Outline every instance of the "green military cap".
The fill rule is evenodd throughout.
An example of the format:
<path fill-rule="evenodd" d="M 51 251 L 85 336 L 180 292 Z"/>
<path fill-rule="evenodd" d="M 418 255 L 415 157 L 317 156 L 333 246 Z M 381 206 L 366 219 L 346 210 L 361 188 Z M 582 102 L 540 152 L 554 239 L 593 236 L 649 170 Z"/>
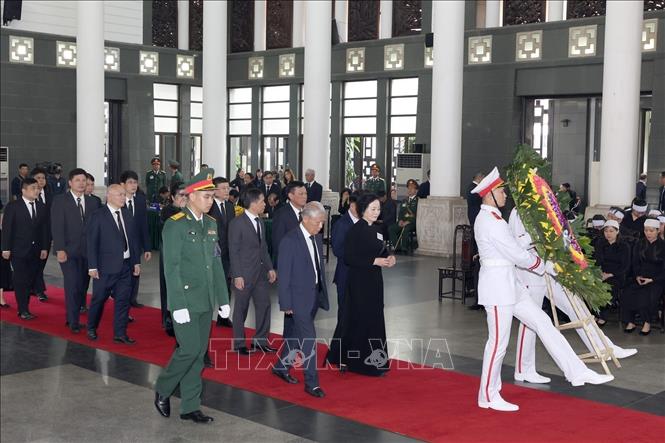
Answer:
<path fill-rule="evenodd" d="M 214 169 L 210 168 L 202 170 L 196 175 L 189 180 L 186 184 L 185 190 L 188 194 L 192 193 L 196 191 L 209 190 L 214 190 L 215 186 L 212 181 L 214 176 Z"/>
<path fill-rule="evenodd" d="M 170 160 L 169 162 L 169 166 L 174 168 L 178 168 L 180 167 L 180 163 L 179 162 L 174 160 Z"/>
<path fill-rule="evenodd" d="M 160 163 L 161 165 L 161 161 L 159 157 L 157 156 L 156 156 L 151 159 L 151 164 Z"/>

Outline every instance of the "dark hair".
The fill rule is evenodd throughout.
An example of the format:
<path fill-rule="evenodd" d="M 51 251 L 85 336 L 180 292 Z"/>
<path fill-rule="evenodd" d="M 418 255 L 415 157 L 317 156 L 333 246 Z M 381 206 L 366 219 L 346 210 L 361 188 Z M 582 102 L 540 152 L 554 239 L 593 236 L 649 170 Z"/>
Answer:
<path fill-rule="evenodd" d="M 215 187 L 219 184 L 222 183 L 229 183 L 229 181 L 227 178 L 223 177 L 215 177 L 212 182 Z"/>
<path fill-rule="evenodd" d="M 661 173 L 661 177 L 665 177 L 665 171 L 662 171 Z"/>
<path fill-rule="evenodd" d="M 419 185 L 417 181 L 414 179 L 408 179 L 406 183 L 407 189 L 408 187 L 408 186 L 412 184 L 414 185 L 416 189 L 419 189 Z"/>
<path fill-rule="evenodd" d="M 137 173 L 135 171 L 127 170 L 120 175 L 120 183 L 126 183 L 128 179 L 133 179 L 137 181 L 139 180 Z"/>
<path fill-rule="evenodd" d="M 243 192 L 242 202 L 242 206 L 246 209 L 250 207 L 252 203 L 258 202 L 263 195 L 262 191 L 254 187 L 250 187 Z"/>
<path fill-rule="evenodd" d="M 80 168 L 74 168 L 69 172 L 68 177 L 70 181 L 73 180 L 74 177 L 80 175 L 86 176 L 87 179 L 87 173 L 84 169 Z"/>
<path fill-rule="evenodd" d="M 183 182 L 179 182 L 177 181 L 173 183 L 172 182 L 170 189 L 170 194 L 173 196 L 177 195 L 179 190 L 185 189 L 185 185 Z"/>
<path fill-rule="evenodd" d="M 351 193 L 349 197 L 349 205 L 353 203 L 357 204 L 359 196 L 360 195 L 354 192 L 355 193 Z"/>
<path fill-rule="evenodd" d="M 362 217 L 365 211 L 371 203 L 378 200 L 377 194 L 372 193 L 366 193 L 359 196 L 357 200 L 357 210 L 358 216 Z"/>
<path fill-rule="evenodd" d="M 274 176 L 273 175 L 275 174 L 272 171 L 268 170 L 263 172 L 263 177 L 267 176 L 268 175 Z"/>
<path fill-rule="evenodd" d="M 26 163 L 23 163 L 19 164 L 18 168 L 20 169 L 24 167 L 28 168 L 30 166 Z"/>
<path fill-rule="evenodd" d="M 238 198 L 240 194 L 239 193 L 236 189 L 232 189 L 229 191 L 229 195 L 235 197 L 233 198 Z"/>
<path fill-rule="evenodd" d="M 93 175 L 89 173 L 86 173 L 86 177 L 87 179 L 93 181 L 91 182 L 95 182 L 95 179 Z"/>
<path fill-rule="evenodd" d="M 29 175 L 34 178 L 35 175 L 42 174 L 46 177 L 48 176 L 46 169 L 40 167 L 37 167 L 33 168 Z"/>
<path fill-rule="evenodd" d="M 340 198 L 345 192 L 349 194 L 349 196 L 350 196 L 352 192 L 350 188 L 343 188 L 340 192 Z"/>
<path fill-rule="evenodd" d="M 640 198 L 637 197 L 633 199 L 632 204 L 632 205 L 641 206 L 646 206 L 647 204 L 648 203 L 644 200 Z"/>
<path fill-rule="evenodd" d="M 382 198 L 386 196 L 387 195 L 385 190 L 380 190 L 376 192 L 376 194 L 378 198 Z"/>
<path fill-rule="evenodd" d="M 657 261 L 660 256 L 662 252 L 661 249 L 663 247 L 663 243 L 658 236 L 654 244 L 654 248 L 649 248 L 650 244 L 646 237 L 642 237 L 635 245 L 634 250 L 639 256 L 642 261 Z"/>
<path fill-rule="evenodd" d="M 159 188 L 158 193 L 161 194 L 165 193 L 170 192 L 169 188 L 165 186 L 163 186 Z"/>
<path fill-rule="evenodd" d="M 606 221 L 606 218 L 604 216 L 600 214 L 597 214 L 592 217 L 592 220 L 599 220 Z"/>
<path fill-rule="evenodd" d="M 34 178 L 28 177 L 29 178 L 25 178 L 22 182 L 22 184 L 21 188 L 24 189 L 31 185 L 36 184 L 37 184 L 37 182 Z"/>
<path fill-rule="evenodd" d="M 245 176 L 247 176 L 251 179 L 255 178 L 254 177 L 254 175 L 252 173 L 248 172 L 246 172 Z"/>
<path fill-rule="evenodd" d="M 561 184 L 565 189 L 569 190 L 571 187 L 570 183 L 566 182 L 565 182 Z"/>
<path fill-rule="evenodd" d="M 295 188 L 305 187 L 305 184 L 301 181 L 295 180 L 293 180 L 287 184 L 286 191 L 287 195 L 291 194 Z"/>

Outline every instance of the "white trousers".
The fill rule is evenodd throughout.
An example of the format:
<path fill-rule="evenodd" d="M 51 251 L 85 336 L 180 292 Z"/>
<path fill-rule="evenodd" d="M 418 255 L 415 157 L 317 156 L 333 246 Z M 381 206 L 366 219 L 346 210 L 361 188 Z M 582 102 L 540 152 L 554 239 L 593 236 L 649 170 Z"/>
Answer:
<path fill-rule="evenodd" d="M 515 366 L 515 372 L 521 374 L 533 374 L 536 370 L 535 354 L 536 350 L 536 333 L 521 322 L 518 330 Z M 554 300 L 557 308 L 566 314 L 571 321 L 577 321 L 578 317 L 563 289 L 559 283 L 552 279 L 552 288 Z M 531 284 L 528 289 L 531 297 L 538 307 L 542 307 L 543 300 L 547 293 L 547 286 L 535 285 Z M 595 352 L 589 338 L 582 328 L 575 328 L 581 339 L 590 352 Z M 593 339 L 599 349 L 603 349 L 604 345 L 602 340 L 593 327 L 591 333 Z M 617 346 L 613 344 L 609 338 L 606 338 L 609 346 L 617 349 Z M 545 283 L 543 278 L 542 282 Z"/>
<path fill-rule="evenodd" d="M 491 401 L 496 400 L 501 389 L 501 368 L 510 336 L 513 315 L 515 317 L 538 335 L 550 355 L 569 381 L 575 379 L 587 370 L 586 366 L 577 356 L 561 333 L 555 328 L 550 319 L 541 308 L 534 303 L 525 290 L 516 304 L 503 306 L 485 306 L 487 316 L 488 332 L 488 340 L 485 346 L 479 396 L 479 401 Z"/>

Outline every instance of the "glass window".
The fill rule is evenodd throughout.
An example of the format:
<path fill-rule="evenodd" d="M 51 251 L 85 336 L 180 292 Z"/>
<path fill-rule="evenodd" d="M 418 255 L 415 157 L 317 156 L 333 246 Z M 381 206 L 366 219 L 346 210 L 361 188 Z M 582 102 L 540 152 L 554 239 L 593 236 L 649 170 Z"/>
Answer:
<path fill-rule="evenodd" d="M 155 127 L 154 129 L 156 133 L 178 133 L 178 119 L 169 117 L 154 117 L 154 123 Z"/>
<path fill-rule="evenodd" d="M 279 102 L 277 103 L 263 103 L 263 118 L 272 118 L 289 117 L 289 102 Z"/>
<path fill-rule="evenodd" d="M 252 93 L 251 88 L 233 88 L 229 90 L 229 103 L 251 103 L 252 99 Z"/>
<path fill-rule="evenodd" d="M 197 103 L 194 102 L 190 103 L 190 116 L 193 118 L 202 118 L 202 114 L 203 112 L 202 107 L 202 103 Z"/>
<path fill-rule="evenodd" d="M 252 123 L 251 119 L 252 115 L 252 88 L 232 88 L 228 90 L 229 100 L 228 110 L 229 128 L 229 135 L 251 135 Z M 248 153 L 244 158 L 245 162 L 249 158 Z"/>
<path fill-rule="evenodd" d="M 251 120 L 231 120 L 229 123 L 229 135 L 251 135 Z"/>
<path fill-rule="evenodd" d="M 377 99 L 357 99 L 355 100 L 345 100 L 345 111 L 344 109 L 345 116 L 375 116 L 377 112 Z"/>
<path fill-rule="evenodd" d="M 202 118 L 203 114 L 202 101 L 202 87 L 191 86 L 190 91 L 190 133 L 193 135 L 198 135 L 202 134 Z M 199 136 L 199 143 L 201 143 Z"/>
<path fill-rule="evenodd" d="M 391 96 L 395 97 L 398 96 L 417 96 L 418 92 L 418 78 L 404 78 L 402 79 L 395 79 L 391 80 Z"/>
<path fill-rule="evenodd" d="M 362 81 L 346 82 L 344 88 L 344 96 L 346 99 L 351 98 L 362 98 L 377 97 L 377 80 L 372 80 L 370 81 Z"/>
<path fill-rule="evenodd" d="M 391 117 L 391 124 L 390 122 L 391 133 L 400 134 L 415 134 L 416 130 L 416 116 L 401 116 L 399 117 Z"/>
<path fill-rule="evenodd" d="M 290 91 L 290 85 L 282 85 L 280 86 L 269 86 L 263 88 L 263 102 L 289 101 Z"/>
<path fill-rule="evenodd" d="M 153 83 L 153 98 L 156 99 L 174 100 L 178 101 L 178 85 L 163 84 L 157 83 Z"/>
<path fill-rule="evenodd" d="M 251 119 L 251 104 L 233 104 L 229 106 L 229 119 Z"/>
<path fill-rule="evenodd" d="M 191 121 L 190 132 L 193 134 L 202 134 L 202 119 L 192 119 Z"/>
<path fill-rule="evenodd" d="M 178 101 L 170 101 L 154 100 L 154 115 L 159 116 L 178 116 Z"/>
<path fill-rule="evenodd" d="M 376 134 L 376 117 L 351 117 L 344 119 L 344 134 Z"/>
<path fill-rule="evenodd" d="M 190 95 L 191 93 L 191 101 L 194 102 L 202 102 L 203 100 L 202 93 L 202 89 L 204 88 L 200 87 L 193 86 L 192 85 Z"/>
<path fill-rule="evenodd" d="M 405 97 L 401 98 L 391 98 L 391 115 L 413 115 L 417 114 L 417 97 Z"/>
<path fill-rule="evenodd" d="M 153 101 L 154 133 L 178 133 L 179 123 L 179 92 L 177 85 L 153 83 Z M 160 149 L 156 144 L 155 150 Z"/>
<path fill-rule="evenodd" d="M 263 135 L 289 135 L 289 119 L 267 119 L 263 121 Z"/>

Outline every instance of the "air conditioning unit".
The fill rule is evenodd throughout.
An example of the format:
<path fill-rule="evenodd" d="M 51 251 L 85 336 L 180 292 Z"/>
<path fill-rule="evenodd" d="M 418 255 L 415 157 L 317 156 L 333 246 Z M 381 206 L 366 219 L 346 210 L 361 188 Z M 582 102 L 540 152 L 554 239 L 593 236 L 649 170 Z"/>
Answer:
<path fill-rule="evenodd" d="M 5 146 L 0 146 L 0 195 L 5 206 L 10 200 L 10 182 L 9 161 L 8 154 L 9 148 Z"/>
<path fill-rule="evenodd" d="M 397 155 L 396 183 L 398 196 L 406 195 L 406 184 L 409 179 L 414 179 L 420 184 L 427 180 L 427 172 L 430 168 L 430 158 L 431 154 L 415 153 L 401 153 Z"/>

